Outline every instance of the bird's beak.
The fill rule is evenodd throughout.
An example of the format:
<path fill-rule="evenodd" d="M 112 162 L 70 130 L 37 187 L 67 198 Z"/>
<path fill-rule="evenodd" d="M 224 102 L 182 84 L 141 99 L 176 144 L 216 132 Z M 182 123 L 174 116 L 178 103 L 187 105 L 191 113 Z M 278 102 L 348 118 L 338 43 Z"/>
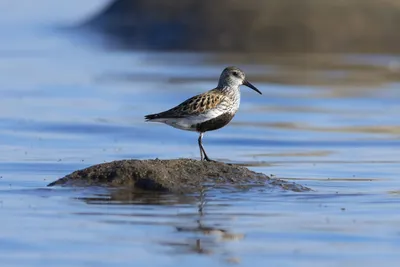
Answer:
<path fill-rule="evenodd" d="M 244 85 L 252 89 L 260 94 L 262 94 L 261 91 L 260 91 L 248 81 L 246 80 L 243 81 L 243 85 Z"/>

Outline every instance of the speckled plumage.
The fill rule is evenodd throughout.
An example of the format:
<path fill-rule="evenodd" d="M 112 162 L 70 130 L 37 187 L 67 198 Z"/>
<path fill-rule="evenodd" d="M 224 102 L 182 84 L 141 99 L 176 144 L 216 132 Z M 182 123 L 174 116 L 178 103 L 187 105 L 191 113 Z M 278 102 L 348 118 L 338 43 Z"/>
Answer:
<path fill-rule="evenodd" d="M 227 67 L 221 74 L 218 85 L 216 88 L 188 99 L 177 106 L 161 113 L 146 115 L 145 117 L 146 121 L 161 122 L 179 129 L 200 132 L 199 143 L 201 158 L 203 160 L 203 153 L 206 160 L 210 160 L 206 154 L 201 142 L 202 138 L 204 132 L 215 130 L 223 127 L 229 123 L 239 109 L 240 101 L 240 90 L 239 86 L 243 84 L 251 88 L 261 94 L 261 92 L 246 80 L 244 72 L 236 67 Z"/>
<path fill-rule="evenodd" d="M 179 118 L 187 116 L 198 115 L 204 113 L 209 110 L 216 108 L 225 101 L 227 101 L 226 96 L 221 90 L 217 89 L 212 90 L 202 94 L 197 95 L 185 101 L 179 105 L 167 111 L 156 114 L 154 115 L 159 115 L 156 117 L 165 118 Z"/>

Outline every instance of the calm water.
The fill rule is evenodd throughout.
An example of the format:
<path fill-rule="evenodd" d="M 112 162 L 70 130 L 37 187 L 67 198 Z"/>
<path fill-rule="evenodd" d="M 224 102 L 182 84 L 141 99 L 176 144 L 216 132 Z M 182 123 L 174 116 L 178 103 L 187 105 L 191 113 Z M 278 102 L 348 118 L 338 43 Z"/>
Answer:
<path fill-rule="evenodd" d="M 273 266 L 400 266 L 400 87 L 399 56 L 326 55 L 246 56 L 241 55 L 179 54 L 110 51 L 100 48 L 102 40 L 82 35 L 67 35 L 55 32 L 52 27 L 73 22 L 101 7 L 101 1 L 88 1 L 79 8 L 77 0 L 64 3 L 61 9 L 47 0 L 40 0 L 36 7 L 22 12 L 17 4 L 1 4 L 0 85 L 0 257 L 2 266 L 128 266 L 136 265 L 169 266 L 213 266 L 237 264 L 245 266 L 267 264 Z M 198 215 L 196 197 L 131 193 L 122 190 L 46 188 L 46 184 L 75 170 L 106 161 L 131 158 L 156 158 L 199 157 L 196 134 L 177 130 L 160 124 L 143 123 L 143 115 L 164 110 L 195 94 L 213 88 L 223 67 L 234 64 L 248 72 L 248 77 L 263 93 L 262 97 L 244 86 L 241 109 L 229 127 L 205 135 L 204 143 L 208 153 L 216 159 L 247 164 L 251 169 L 294 181 L 313 188 L 314 192 L 296 193 L 256 188 L 245 191 L 212 191 L 208 193 L 208 203 L 203 216 Z"/>

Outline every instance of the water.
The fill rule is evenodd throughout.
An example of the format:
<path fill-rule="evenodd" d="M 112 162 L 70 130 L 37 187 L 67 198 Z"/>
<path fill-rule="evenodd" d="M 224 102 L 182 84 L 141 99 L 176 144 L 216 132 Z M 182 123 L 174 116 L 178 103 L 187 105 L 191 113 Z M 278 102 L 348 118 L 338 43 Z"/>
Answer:
<path fill-rule="evenodd" d="M 93 37 L 55 32 L 53 27 L 74 22 L 101 7 L 100 1 L 89 1 L 78 8 L 77 1 L 69 1 L 62 10 L 50 5 L 51 1 L 41 0 L 25 14 L 15 5 L 4 5 L 0 31 L 3 37 L 0 46 L 0 233 L 0 258 L 3 266 L 125 266 L 150 264 L 154 266 L 256 265 L 267 264 L 274 266 L 397 266 L 400 262 L 400 178 L 399 72 L 396 67 L 400 59 L 397 55 L 302 55 L 266 56 L 175 53 L 155 53 L 104 50 Z M 198 215 L 196 196 L 159 195 L 101 188 L 46 188 L 48 183 L 75 170 L 106 161 L 130 158 L 156 158 L 199 157 L 195 133 L 181 131 L 159 124 L 143 123 L 143 115 L 164 110 L 195 94 L 213 88 L 223 67 L 232 64 L 240 65 L 247 73 L 250 80 L 263 92 L 261 96 L 244 87 L 240 112 L 228 127 L 205 135 L 204 144 L 209 155 L 217 159 L 247 164 L 251 169 L 294 181 L 312 188 L 315 192 L 295 193 L 257 188 L 241 191 L 212 191 L 208 193 L 205 215 Z M 44 12 L 44 6 L 53 12 Z"/>

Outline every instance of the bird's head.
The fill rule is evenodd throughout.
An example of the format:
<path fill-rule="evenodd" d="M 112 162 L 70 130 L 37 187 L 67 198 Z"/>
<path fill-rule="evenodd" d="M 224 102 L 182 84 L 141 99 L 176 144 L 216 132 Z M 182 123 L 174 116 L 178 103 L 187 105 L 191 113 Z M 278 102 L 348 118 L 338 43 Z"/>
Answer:
<path fill-rule="evenodd" d="M 243 71 L 236 67 L 232 66 L 233 67 L 228 67 L 223 70 L 220 77 L 218 86 L 221 87 L 237 87 L 241 85 L 244 85 L 252 89 L 260 94 L 262 94 L 259 90 L 248 81 L 247 81 L 245 77 L 245 73 Z"/>

